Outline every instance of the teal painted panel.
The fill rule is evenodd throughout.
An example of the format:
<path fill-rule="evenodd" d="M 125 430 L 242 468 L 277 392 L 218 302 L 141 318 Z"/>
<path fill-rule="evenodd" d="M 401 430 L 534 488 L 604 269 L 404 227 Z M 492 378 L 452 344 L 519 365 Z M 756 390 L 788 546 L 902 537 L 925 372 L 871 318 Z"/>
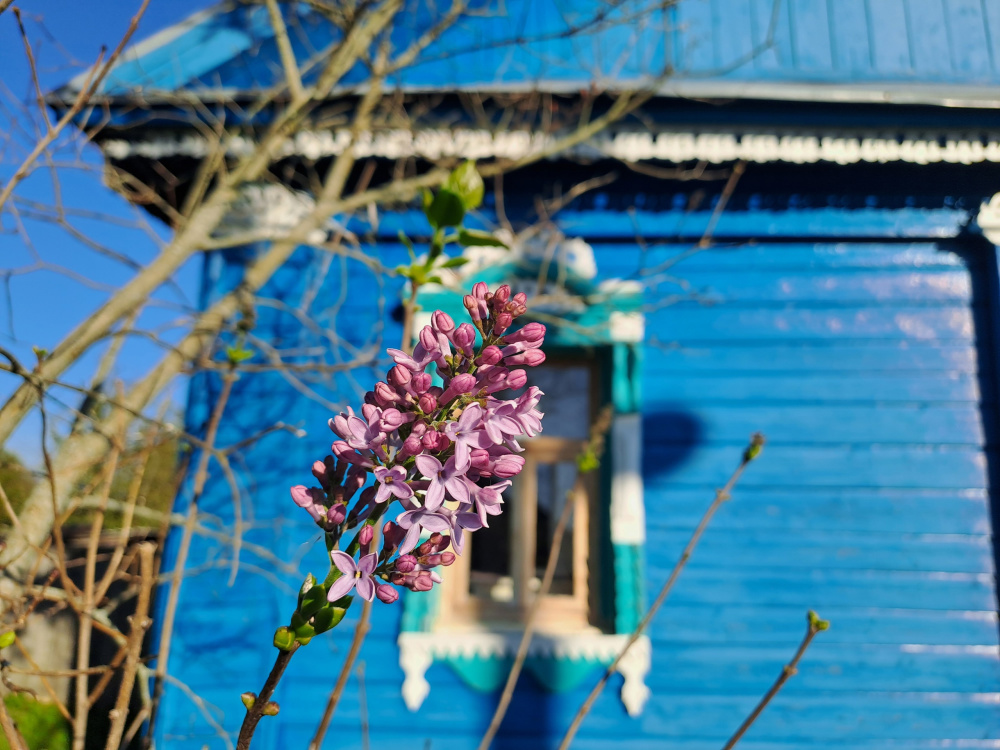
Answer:
<path fill-rule="evenodd" d="M 835 67 L 846 74 L 858 73 L 862 74 L 873 67 L 872 42 L 870 35 L 861 31 L 868 29 L 869 5 L 866 0 L 837 0 L 834 11 L 829 15 L 833 34 L 833 57 Z"/>

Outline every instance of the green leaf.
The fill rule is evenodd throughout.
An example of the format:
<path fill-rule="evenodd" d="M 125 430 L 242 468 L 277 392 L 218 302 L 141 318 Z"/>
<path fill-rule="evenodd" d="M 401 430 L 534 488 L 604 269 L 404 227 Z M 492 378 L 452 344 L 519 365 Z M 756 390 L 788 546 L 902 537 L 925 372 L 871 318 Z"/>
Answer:
<path fill-rule="evenodd" d="M 466 210 L 465 205 L 460 195 L 450 189 L 442 189 L 437 194 L 430 205 L 425 211 L 428 221 L 436 230 L 444 227 L 457 226 L 462 222 Z"/>
<path fill-rule="evenodd" d="M 299 612 L 306 618 L 312 617 L 317 612 L 328 604 L 326 597 L 326 590 L 324 586 L 318 584 L 309 589 L 302 597 L 299 608 Z"/>
<path fill-rule="evenodd" d="M 401 243 L 405 246 L 408 251 L 411 261 L 415 260 L 416 258 L 415 252 L 412 243 L 402 230 L 399 230 L 398 237 Z"/>
<path fill-rule="evenodd" d="M 507 248 L 507 245 L 492 234 L 488 232 L 477 230 L 471 230 L 463 228 L 459 230 L 458 243 L 464 246 L 490 246 Z"/>
<path fill-rule="evenodd" d="M 8 631 L 0 635 L 0 649 L 6 648 L 12 645 L 15 641 L 16 636 L 14 631 Z"/>
<path fill-rule="evenodd" d="M 466 211 L 477 208 L 482 202 L 484 194 L 484 184 L 473 161 L 466 161 L 452 172 L 445 184 L 444 189 L 452 192 L 459 196 Z"/>
<path fill-rule="evenodd" d="M 469 262 L 469 258 L 460 257 L 457 257 L 448 259 L 440 265 L 440 268 L 456 268 L 464 265 Z"/>
<path fill-rule="evenodd" d="M 814 631 L 824 631 L 830 628 L 830 621 L 821 619 L 815 611 L 809 609 L 807 616 L 810 629 Z"/>

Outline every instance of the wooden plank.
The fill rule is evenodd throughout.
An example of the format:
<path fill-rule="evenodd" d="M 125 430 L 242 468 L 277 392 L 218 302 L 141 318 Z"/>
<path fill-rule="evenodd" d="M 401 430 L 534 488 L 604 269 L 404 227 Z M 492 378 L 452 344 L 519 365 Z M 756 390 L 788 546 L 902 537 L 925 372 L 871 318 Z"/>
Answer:
<path fill-rule="evenodd" d="M 825 531 L 901 534 L 991 534 L 990 505 L 985 490 L 949 492 L 887 489 L 838 489 L 815 488 L 806 495 L 799 489 L 740 487 L 733 500 L 713 521 L 713 529 L 750 531 L 765 529 L 778 535 Z M 649 528 L 694 528 L 713 496 L 713 484 L 691 488 L 676 487 L 667 473 L 646 483 L 646 498 L 650 513 L 646 523 Z"/>
<path fill-rule="evenodd" d="M 684 72 L 698 72 L 714 70 L 718 65 L 718 50 L 716 44 L 712 0 L 687 0 L 676 5 L 676 53 L 678 69 Z"/>
<path fill-rule="evenodd" d="M 730 270 L 685 269 L 682 265 L 675 270 L 676 281 L 667 281 L 656 286 L 649 296 L 685 293 L 696 293 L 702 301 L 715 304 L 734 302 L 766 302 L 773 301 L 809 303 L 828 302 L 865 306 L 874 302 L 884 306 L 900 302 L 929 305 L 938 302 L 959 302 L 965 304 L 971 300 L 971 285 L 968 270 L 959 268 L 950 269 L 930 268 L 905 272 L 898 269 L 885 268 L 838 269 L 826 272 L 813 269 Z"/>
<path fill-rule="evenodd" d="M 731 343 L 720 347 L 707 344 L 685 344 L 667 341 L 654 341 L 646 346 L 644 354 L 644 377 L 656 377 L 664 373 L 687 373 L 691 378 L 713 372 L 745 372 L 824 375 L 836 373 L 856 375 L 871 374 L 921 376 L 931 378 L 947 378 L 976 370 L 977 359 L 974 347 L 968 343 L 950 344 L 872 341 L 866 342 L 800 342 L 779 345 L 767 344 L 765 356 L 761 345 L 755 342 Z M 659 392 L 653 391 L 648 396 L 656 398 Z"/>
<path fill-rule="evenodd" d="M 833 65 L 831 43 L 831 32 L 829 24 L 829 11 L 826 0 L 789 0 L 790 14 L 797 72 L 802 73 L 817 73 L 830 74 Z"/>
<path fill-rule="evenodd" d="M 885 404 L 874 410 L 871 406 L 835 404 L 777 405 L 762 407 L 755 404 L 714 405 L 710 403 L 690 404 L 661 399 L 658 391 L 653 391 L 643 407 L 649 416 L 644 422 L 644 439 L 657 443 L 738 444 L 754 431 L 763 431 L 770 443 L 819 444 L 943 444 L 981 447 L 984 441 L 980 410 L 977 404 L 954 405 L 927 407 L 908 404 Z"/>
<path fill-rule="evenodd" d="M 991 70 L 990 50 L 986 34 L 986 19 L 983 13 L 983 5 L 980 0 L 946 0 L 947 18 L 954 71 L 966 77 L 985 81 Z"/>
<path fill-rule="evenodd" d="M 751 0 L 713 0 L 714 9 L 713 16 L 717 49 L 718 69 L 720 75 L 735 75 L 743 77 L 753 71 L 754 47 L 753 39 L 750 32 L 752 19 Z"/>
<path fill-rule="evenodd" d="M 932 309 L 914 306 L 900 306 L 890 310 L 877 307 L 845 309 L 828 307 L 769 309 L 762 306 L 747 306 L 727 305 L 718 309 L 682 302 L 669 307 L 669 312 L 659 319 L 658 336 L 661 340 L 685 342 L 718 342 L 746 340 L 765 341 L 798 341 L 831 338 L 841 340 L 891 339 L 947 341 L 971 341 L 973 336 L 972 312 L 965 306 L 943 306 Z"/>
<path fill-rule="evenodd" d="M 702 541 L 698 559 L 702 567 L 724 570 L 738 563 L 742 570 L 775 573 L 803 568 L 832 571 L 839 570 L 865 570 L 993 574 L 993 551 L 989 535 L 868 533 L 851 532 L 836 528 L 812 529 L 797 532 L 793 538 L 782 537 L 774 528 L 751 531 L 716 528 Z M 656 532 L 657 544 L 646 551 L 646 560 L 651 569 L 661 573 L 671 569 L 691 534 L 691 527 L 662 524 L 648 525 L 649 533 Z"/>
<path fill-rule="evenodd" d="M 915 71 L 922 75 L 929 75 L 939 78 L 947 76 L 952 70 L 952 57 L 948 34 L 948 26 L 946 18 L 945 0 L 910 0 L 907 8 L 913 66 Z"/>
<path fill-rule="evenodd" d="M 873 61 L 876 75 L 883 79 L 892 77 L 901 73 L 907 73 L 913 70 L 907 23 L 906 0 L 869 0 L 868 7 L 871 28 L 876 32 L 871 35 Z"/>
<path fill-rule="evenodd" d="M 767 460 L 755 464 L 743 481 L 743 486 L 770 487 L 857 487 L 882 487 L 965 490 L 986 487 L 986 458 L 980 450 L 942 446 L 906 447 L 891 446 L 827 447 L 774 445 L 769 448 Z M 738 457 L 739 448 L 706 446 L 694 448 L 647 444 L 643 460 L 647 476 L 660 473 L 678 486 L 720 483 L 730 474 Z"/>
<path fill-rule="evenodd" d="M 781 0 L 751 0 L 751 21 L 754 47 L 760 50 L 754 61 L 754 67 L 762 77 L 772 77 L 782 70 L 791 70 L 794 66 L 794 48 L 792 42 L 788 3 Z M 772 30 L 772 20 L 777 9 L 777 18 L 773 28 L 773 35 L 769 36 Z"/>
<path fill-rule="evenodd" d="M 663 375 L 645 383 L 646 390 L 655 389 L 671 394 L 672 398 L 693 403 L 754 401 L 762 408 L 784 403 L 844 403 L 865 404 L 875 407 L 882 402 L 896 403 L 977 402 L 981 397 L 975 376 L 956 373 L 945 378 L 864 375 L 849 377 L 815 375 L 809 377 L 747 373 L 730 374 L 711 372 L 696 379 L 677 374 Z"/>
<path fill-rule="evenodd" d="M 873 64 L 871 45 L 872 29 L 868 17 L 866 0 L 838 0 L 832 9 L 830 17 L 833 58 L 833 63 L 840 75 L 863 78 L 871 76 Z"/>

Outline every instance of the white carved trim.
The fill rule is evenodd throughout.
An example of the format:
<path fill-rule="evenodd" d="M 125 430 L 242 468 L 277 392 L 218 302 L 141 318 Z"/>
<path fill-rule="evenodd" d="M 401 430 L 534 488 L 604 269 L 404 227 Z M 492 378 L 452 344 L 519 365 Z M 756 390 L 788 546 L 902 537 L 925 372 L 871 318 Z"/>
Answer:
<path fill-rule="evenodd" d="M 644 339 L 644 314 L 636 312 L 612 311 L 609 316 L 609 334 L 612 341 L 626 343 L 641 343 Z"/>
<path fill-rule="evenodd" d="M 996 193 L 988 203 L 981 204 L 980 210 L 978 215 L 976 221 L 985 238 L 995 245 L 1000 245 L 1000 193 Z"/>
<path fill-rule="evenodd" d="M 614 544 L 641 545 L 645 543 L 645 515 L 641 466 L 642 446 L 642 422 L 640 413 L 615 415 L 612 425 L 612 455 L 611 518 L 611 539 Z"/>
<path fill-rule="evenodd" d="M 800 133 L 762 132 L 751 133 L 701 132 L 607 132 L 560 154 L 585 158 L 605 156 L 631 162 L 654 159 L 673 162 L 704 161 L 717 164 L 741 159 L 758 163 L 779 162 L 804 163 L 831 162 L 836 164 L 903 162 L 918 164 L 1000 162 L 1000 132 L 949 135 L 941 146 L 936 132 L 910 132 L 899 136 L 875 132 L 853 136 Z M 489 159 L 493 158 L 518 159 L 551 147 L 558 135 L 523 132 L 495 132 L 468 128 L 387 131 L 363 134 L 353 146 L 356 157 L 400 158 L 413 156 L 433 160 L 446 158 Z M 198 135 L 188 133 L 133 141 L 112 138 L 101 142 L 102 149 L 110 158 L 183 156 L 204 157 L 211 149 L 207 141 Z M 301 131 L 285 145 L 281 156 L 301 155 L 312 160 L 341 153 L 351 144 L 348 131 Z M 253 139 L 236 135 L 227 142 L 230 155 L 238 158 L 251 152 L 256 145 Z"/>
<path fill-rule="evenodd" d="M 238 196 L 229 207 L 226 214 L 213 234 L 217 238 L 229 238 L 251 233 L 256 240 L 279 239 L 286 238 L 314 208 L 315 202 L 311 196 L 274 183 L 257 183 L 243 186 Z M 324 243 L 328 236 L 328 229 L 316 229 L 308 235 L 307 242 L 314 244 Z M 329 229 L 334 229 L 336 225 L 331 221 Z"/>
<path fill-rule="evenodd" d="M 401 693 L 410 712 L 418 710 L 431 688 L 424 674 L 436 658 L 511 657 L 516 654 L 521 636 L 519 631 L 503 632 L 474 631 L 470 632 L 405 632 L 398 635 L 399 663 L 405 675 Z M 570 660 L 588 659 L 610 664 L 626 644 L 629 634 L 575 633 L 535 634 L 529 647 L 528 655 Z M 645 678 L 651 667 L 651 644 L 647 636 L 640 636 L 620 661 L 617 670 L 624 677 L 621 698 L 630 716 L 639 716 L 650 694 Z"/>

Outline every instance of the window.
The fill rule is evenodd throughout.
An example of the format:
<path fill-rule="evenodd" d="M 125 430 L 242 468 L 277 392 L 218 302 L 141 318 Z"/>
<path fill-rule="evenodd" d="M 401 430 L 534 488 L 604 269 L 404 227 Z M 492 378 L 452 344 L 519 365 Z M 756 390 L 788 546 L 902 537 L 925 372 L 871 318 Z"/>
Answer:
<path fill-rule="evenodd" d="M 525 467 L 505 496 L 505 513 L 490 519 L 490 527 L 470 536 L 465 554 L 445 572 L 441 607 L 435 629 L 467 629 L 521 625 L 541 585 L 555 529 L 566 502 L 574 504 L 560 549 L 552 586 L 539 607 L 538 629 L 551 631 L 582 630 L 599 626 L 599 583 L 596 579 L 600 542 L 599 473 L 584 476 L 579 483 L 576 463 L 599 403 L 600 369 L 594 358 L 578 358 L 554 359 L 529 373 L 529 384 L 538 386 L 545 393 L 541 406 L 545 414 L 543 435 L 523 440 Z"/>

